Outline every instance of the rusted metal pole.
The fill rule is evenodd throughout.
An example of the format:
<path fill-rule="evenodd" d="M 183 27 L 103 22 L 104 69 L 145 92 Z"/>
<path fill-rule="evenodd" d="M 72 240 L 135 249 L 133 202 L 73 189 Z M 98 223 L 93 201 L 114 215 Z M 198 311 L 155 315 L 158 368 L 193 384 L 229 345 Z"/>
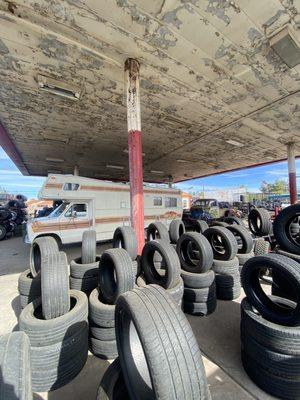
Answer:
<path fill-rule="evenodd" d="M 141 120 L 140 104 L 139 81 L 139 61 L 130 58 L 125 61 L 125 69 L 127 89 L 127 114 L 128 136 L 129 165 L 130 179 L 130 191 L 131 213 L 131 224 L 136 234 L 138 245 L 138 254 L 141 254 L 145 242 L 144 225 L 144 208 L 143 185 L 142 147 Z"/>
<path fill-rule="evenodd" d="M 297 193 L 296 172 L 295 156 L 294 151 L 294 143 L 288 143 L 287 147 L 288 163 L 289 181 L 290 201 L 291 204 L 295 204 L 297 201 Z"/>

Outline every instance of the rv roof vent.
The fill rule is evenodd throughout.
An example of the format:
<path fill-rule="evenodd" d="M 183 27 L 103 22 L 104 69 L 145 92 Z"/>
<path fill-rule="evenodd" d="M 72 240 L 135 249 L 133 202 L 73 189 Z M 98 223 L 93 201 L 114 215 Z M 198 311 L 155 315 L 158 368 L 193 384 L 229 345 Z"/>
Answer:
<path fill-rule="evenodd" d="M 80 97 L 80 92 L 79 88 L 74 87 L 65 83 L 57 81 L 51 78 L 45 76 L 39 75 L 38 76 L 38 81 L 39 89 L 46 92 L 73 100 L 78 100 Z"/>

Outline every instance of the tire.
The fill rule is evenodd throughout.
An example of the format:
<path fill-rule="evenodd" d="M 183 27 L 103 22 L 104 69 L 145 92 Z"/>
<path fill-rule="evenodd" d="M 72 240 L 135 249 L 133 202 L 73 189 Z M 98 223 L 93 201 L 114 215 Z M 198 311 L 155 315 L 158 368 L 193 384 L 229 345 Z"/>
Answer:
<path fill-rule="evenodd" d="M 137 277 L 136 283 L 138 287 L 145 287 L 147 285 L 145 280 L 143 276 L 141 276 L 141 275 Z"/>
<path fill-rule="evenodd" d="M 0 225 L 0 241 L 6 238 L 7 232 L 7 230 L 5 226 L 1 224 Z"/>
<path fill-rule="evenodd" d="M 198 289 L 205 288 L 211 286 L 212 284 L 215 280 L 215 275 L 214 271 L 210 270 L 205 273 L 197 274 L 199 273 L 190 273 L 186 271 L 182 270 L 181 271 L 181 276 L 183 280 L 185 288 L 186 287 Z"/>
<path fill-rule="evenodd" d="M 115 326 L 115 305 L 105 304 L 99 300 L 99 292 L 98 287 L 91 292 L 89 299 L 89 317 L 92 322 L 97 325 L 101 327 L 111 328 Z"/>
<path fill-rule="evenodd" d="M 139 272 L 139 265 L 138 261 L 132 261 L 132 266 L 134 274 L 135 279 L 138 276 Z"/>
<path fill-rule="evenodd" d="M 265 319 L 253 309 L 247 298 L 244 298 L 241 303 L 241 327 L 242 331 L 247 332 L 247 335 L 263 346 L 272 351 L 289 355 L 292 357 L 296 356 L 300 357 L 300 326 L 292 327 L 279 325 L 271 322 Z M 288 300 L 273 296 L 271 296 L 272 300 L 286 307 L 294 307 L 296 304 Z"/>
<path fill-rule="evenodd" d="M 109 341 L 116 340 L 115 327 L 111 328 L 106 328 L 100 327 L 91 323 L 89 329 L 90 327 L 90 336 L 96 339 L 103 341 Z"/>
<path fill-rule="evenodd" d="M 299 264 L 300 262 L 300 255 L 290 253 L 290 252 L 285 251 L 278 247 L 277 247 L 273 250 L 277 253 L 283 255 L 292 259 L 298 262 Z"/>
<path fill-rule="evenodd" d="M 170 240 L 169 233 L 166 227 L 162 222 L 158 221 L 155 222 L 150 224 L 147 229 L 147 239 L 148 243 L 150 241 L 159 239 L 164 241 L 168 243 L 170 243 Z"/>
<path fill-rule="evenodd" d="M 124 227 L 118 227 L 115 231 L 113 237 L 113 248 L 122 248 L 126 250 L 129 254 L 131 258 L 132 261 L 136 260 L 137 256 L 137 241 L 136 237 L 135 232 L 132 227 L 126 226 L 122 226 Z"/>
<path fill-rule="evenodd" d="M 204 231 L 209 228 L 209 226 L 206 221 L 202 220 L 197 220 L 193 222 L 193 224 L 195 232 L 197 232 L 203 234 Z"/>
<path fill-rule="evenodd" d="M 104 341 L 96 339 L 92 337 L 90 337 L 90 351 L 96 356 L 103 359 L 114 359 L 118 357 L 118 353 L 116 340 L 111 340 L 113 341 L 106 340 Z"/>
<path fill-rule="evenodd" d="M 226 216 L 228 217 L 224 217 L 223 220 L 226 223 L 230 225 L 236 225 L 244 227 L 243 221 L 240 218 L 232 216 Z"/>
<path fill-rule="evenodd" d="M 110 364 L 103 377 L 97 392 L 97 396 L 96 400 L 130 400 L 124 380 L 119 360 L 117 357 L 112 364 Z"/>
<path fill-rule="evenodd" d="M 40 298 L 27 305 L 20 314 L 19 321 L 19 328 L 27 334 L 30 340 L 31 346 L 36 347 L 47 346 L 62 341 L 66 336 L 70 336 L 83 326 L 87 326 L 88 310 L 88 300 L 85 294 L 82 292 L 74 290 L 70 290 L 71 308 L 69 312 L 57 318 L 49 320 L 42 320 L 42 313 L 41 300 Z"/>
<path fill-rule="evenodd" d="M 214 260 L 213 266 L 212 268 L 215 273 L 226 274 L 232 275 L 233 274 L 237 274 L 239 271 L 239 261 L 237 257 L 236 257 L 231 260 L 227 261 L 219 260 Z"/>
<path fill-rule="evenodd" d="M 70 266 L 70 276 L 74 278 L 80 279 L 84 279 L 92 277 L 99 276 L 99 268 L 100 256 L 96 256 L 96 261 L 92 263 L 86 264 L 82 264 L 81 261 L 81 257 L 71 261 Z"/>
<path fill-rule="evenodd" d="M 41 297 L 39 296 L 30 296 L 22 295 L 20 294 L 19 296 L 21 309 L 23 309 L 30 303 L 39 298 Z"/>
<path fill-rule="evenodd" d="M 216 227 L 211 227 L 204 232 L 204 236 L 207 238 L 212 247 L 213 253 L 213 258 L 217 260 L 230 260 L 234 258 L 237 254 L 237 243 L 235 238 L 233 234 L 226 228 L 218 226 L 214 226 Z"/>
<path fill-rule="evenodd" d="M 217 299 L 222 300 L 233 300 L 241 296 L 241 290 L 240 277 L 238 273 L 234 274 L 235 275 L 216 274 L 216 289 Z"/>
<path fill-rule="evenodd" d="M 28 400 L 32 399 L 31 371 L 30 348 L 30 343 L 27 335 L 23 332 L 13 332 L 11 333 L 0 337 L 0 361 L 1 375 L 0 380 L 1 392 L 0 396 L 1 400 Z"/>
<path fill-rule="evenodd" d="M 41 286 L 42 308 L 44 318 L 47 320 L 59 317 L 67 313 L 70 308 L 69 283 L 68 266 L 66 254 L 63 252 L 50 254 L 43 259 L 41 271 Z"/>
<path fill-rule="evenodd" d="M 162 240 L 155 240 L 150 242 L 146 243 L 142 251 L 141 260 L 141 267 L 145 277 L 147 283 L 155 283 L 167 289 L 173 288 L 179 283 L 180 279 L 180 265 L 178 256 L 174 248 L 168 243 Z M 156 269 L 154 263 L 154 256 L 155 252 L 159 253 L 164 261 L 165 267 L 166 272 L 164 276 L 160 275 Z"/>
<path fill-rule="evenodd" d="M 94 263 L 96 260 L 96 231 L 94 230 L 88 230 L 83 232 L 82 241 L 82 251 L 81 256 L 82 262 L 83 264 L 87 264 Z"/>
<path fill-rule="evenodd" d="M 156 285 L 150 285 L 145 288 L 135 289 L 119 297 L 116 307 L 116 332 L 119 355 L 125 382 L 131 399 L 154 398 L 158 400 L 172 398 L 180 400 L 193 399 L 210 399 L 210 394 L 207 386 L 203 362 L 198 345 L 191 328 L 184 314 L 169 297 L 163 289 Z M 151 381 L 152 385 L 146 384 Z M 131 338 L 129 342 L 129 333 Z"/>
<path fill-rule="evenodd" d="M 228 225 L 227 229 L 232 232 L 235 237 L 237 241 L 238 247 L 238 253 L 243 254 L 251 252 L 253 248 L 253 239 L 251 235 L 247 229 L 241 226 L 234 224 L 236 225 Z"/>
<path fill-rule="evenodd" d="M 211 314 L 215 311 L 217 306 L 217 302 L 216 297 L 211 299 L 211 301 L 202 303 L 190 302 L 184 301 L 183 304 L 183 308 L 184 312 L 190 315 L 202 316 L 206 316 Z"/>
<path fill-rule="evenodd" d="M 269 242 L 265 240 L 260 238 L 255 241 L 254 250 L 254 255 L 257 256 L 268 254 L 270 251 L 270 244 Z"/>
<path fill-rule="evenodd" d="M 176 244 L 178 241 L 181 235 L 183 235 L 185 232 L 185 228 L 184 224 L 182 220 L 176 219 L 177 220 L 172 220 L 169 226 L 169 234 L 171 243 L 172 243 Z"/>
<path fill-rule="evenodd" d="M 213 252 L 210 244 L 206 237 L 196 232 L 190 232 L 182 235 L 179 239 L 177 243 L 177 253 L 179 257 L 181 268 L 189 272 L 206 272 L 211 269 L 213 261 Z"/>
<path fill-rule="evenodd" d="M 268 235 L 272 233 L 272 224 L 270 221 L 270 215 L 268 211 L 266 209 L 262 208 L 253 208 L 250 212 L 248 216 L 248 223 L 250 231 L 256 236 L 264 236 Z"/>
<path fill-rule="evenodd" d="M 166 291 L 172 298 L 177 305 L 181 305 L 182 300 L 184 291 L 184 284 L 182 278 L 180 278 L 178 285 L 171 289 L 167 289 Z"/>
<path fill-rule="evenodd" d="M 91 277 L 82 279 L 70 277 L 70 288 L 76 290 L 82 291 L 88 295 L 92 292 L 91 291 L 98 287 L 99 283 L 99 276 L 93 276 L 95 277 Z"/>
<path fill-rule="evenodd" d="M 18 290 L 21 295 L 35 297 L 39 297 L 41 294 L 41 281 L 40 274 L 38 274 L 34 279 L 31 274 L 30 269 L 26 270 L 20 274 L 18 281 Z"/>
<path fill-rule="evenodd" d="M 218 226 L 222 227 L 227 228 L 229 224 L 225 222 L 221 221 L 212 221 L 211 226 L 212 227 Z"/>
<path fill-rule="evenodd" d="M 300 204 L 295 204 L 290 206 L 283 209 L 277 216 L 274 221 L 273 231 L 276 240 L 279 245 L 282 249 L 295 254 L 300 255 L 300 241 L 293 239 L 293 238 L 289 229 L 290 226 L 296 218 L 296 217 L 300 215 Z"/>
<path fill-rule="evenodd" d="M 300 287 L 300 264 L 284 256 L 270 253 L 269 255 L 255 257 L 247 261 L 241 272 L 241 279 L 244 291 L 249 301 L 257 310 L 262 316 L 272 322 L 284 325 L 289 325 L 294 326 L 300 323 L 300 301 L 299 297 Z M 295 309 L 288 311 L 272 301 L 261 289 L 259 281 L 260 273 L 263 268 L 272 269 L 273 273 L 275 272 L 280 279 L 281 275 L 285 281 L 290 283 L 289 284 L 291 292 L 297 293 L 297 304 Z"/>
<path fill-rule="evenodd" d="M 59 252 L 58 244 L 54 238 L 50 236 L 40 237 L 34 240 L 31 247 L 30 254 L 30 269 L 32 277 L 36 277 L 38 273 L 41 269 L 42 260 L 49 254 L 53 254 Z"/>
<path fill-rule="evenodd" d="M 216 286 L 215 281 L 210 287 L 199 289 L 185 288 L 183 298 L 184 302 L 201 303 L 209 302 L 211 299 L 215 299 L 216 297 Z"/>
<path fill-rule="evenodd" d="M 100 263 L 99 274 L 99 285 L 102 297 L 108 304 L 115 304 L 118 297 L 127 291 L 133 289 L 135 282 L 135 274 L 133 268 L 132 261 L 127 251 L 121 248 L 108 249 L 102 254 Z"/>
<path fill-rule="evenodd" d="M 237 257 L 239 261 L 239 265 L 242 266 L 250 259 L 256 256 L 253 254 L 255 253 L 252 252 L 244 254 L 239 254 L 238 252 Z"/>

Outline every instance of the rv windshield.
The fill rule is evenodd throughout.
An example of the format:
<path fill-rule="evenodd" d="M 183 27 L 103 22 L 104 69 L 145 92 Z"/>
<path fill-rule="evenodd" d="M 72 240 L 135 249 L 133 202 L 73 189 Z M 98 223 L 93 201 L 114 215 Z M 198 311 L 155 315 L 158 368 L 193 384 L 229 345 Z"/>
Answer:
<path fill-rule="evenodd" d="M 55 209 L 49 216 L 49 218 L 56 218 L 60 216 L 66 209 L 69 205 L 71 203 L 65 202 L 63 202 L 60 206 Z"/>

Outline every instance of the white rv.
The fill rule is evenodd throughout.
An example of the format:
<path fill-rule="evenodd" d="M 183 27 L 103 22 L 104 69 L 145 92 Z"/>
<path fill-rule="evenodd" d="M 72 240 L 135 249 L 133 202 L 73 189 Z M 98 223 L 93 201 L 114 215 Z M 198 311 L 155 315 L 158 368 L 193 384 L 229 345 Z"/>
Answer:
<path fill-rule="evenodd" d="M 130 188 L 128 184 L 110 182 L 70 175 L 49 175 L 43 185 L 39 195 L 40 199 L 63 200 L 62 204 L 46 217 L 30 220 L 27 224 L 26 242 L 30 243 L 39 236 L 52 235 L 63 244 L 81 242 L 83 231 L 91 228 L 96 229 L 98 242 L 112 239 L 115 229 L 119 226 L 130 225 Z M 160 220 L 168 226 L 171 220 L 182 217 L 182 209 L 181 190 L 144 185 L 144 201 L 145 227 L 156 220 Z"/>

